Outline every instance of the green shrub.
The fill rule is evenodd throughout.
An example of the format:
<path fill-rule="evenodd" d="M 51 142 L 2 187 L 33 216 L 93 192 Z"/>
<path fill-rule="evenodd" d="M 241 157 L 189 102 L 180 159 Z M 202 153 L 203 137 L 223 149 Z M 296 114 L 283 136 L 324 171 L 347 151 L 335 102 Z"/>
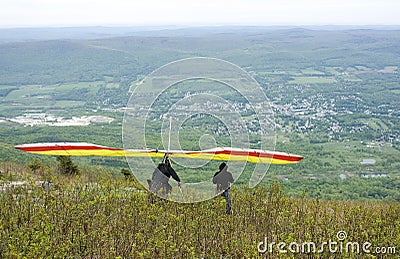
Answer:
<path fill-rule="evenodd" d="M 77 165 L 73 162 L 70 156 L 58 156 L 57 158 L 58 166 L 58 170 L 61 174 L 66 175 L 75 175 L 79 174 L 79 170 Z"/>

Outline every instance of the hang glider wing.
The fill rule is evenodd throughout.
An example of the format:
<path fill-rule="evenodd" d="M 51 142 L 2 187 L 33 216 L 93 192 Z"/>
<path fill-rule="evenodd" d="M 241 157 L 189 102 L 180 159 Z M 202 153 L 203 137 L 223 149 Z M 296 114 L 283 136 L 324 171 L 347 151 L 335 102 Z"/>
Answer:
<path fill-rule="evenodd" d="M 233 161 L 245 161 L 253 163 L 289 164 L 298 162 L 304 158 L 302 156 L 280 152 L 251 149 L 243 149 L 226 147 L 197 151 L 166 150 L 148 149 L 129 149 L 125 150 L 121 148 L 115 148 L 87 143 L 77 143 L 64 142 L 60 143 L 43 143 L 18 145 L 14 147 L 25 152 L 45 155 L 62 156 L 116 156 L 139 157 L 152 157 L 154 158 L 163 157 L 167 152 L 170 157 L 197 159 Z"/>

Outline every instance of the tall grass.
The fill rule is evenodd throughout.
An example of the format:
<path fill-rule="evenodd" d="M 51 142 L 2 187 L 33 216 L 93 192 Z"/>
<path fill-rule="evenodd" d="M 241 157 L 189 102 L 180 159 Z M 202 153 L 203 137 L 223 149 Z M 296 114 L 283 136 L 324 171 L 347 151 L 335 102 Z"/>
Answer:
<path fill-rule="evenodd" d="M 48 192 L 33 182 L 37 179 L 29 180 L 25 187 L 9 188 L 0 192 L 0 258 L 42 258 L 46 257 L 103 258 L 238 258 L 275 257 L 289 258 L 308 255 L 299 253 L 278 253 L 276 245 L 272 251 L 260 254 L 257 247 L 259 243 L 265 240 L 276 243 L 283 242 L 313 242 L 321 244 L 330 240 L 338 241 L 336 235 L 338 231 L 346 231 L 347 235 L 346 241 L 363 243 L 370 242 L 373 246 L 392 247 L 397 245 L 397 256 L 400 251 L 400 203 L 341 201 L 328 201 L 315 199 L 286 197 L 278 184 L 272 184 L 267 188 L 259 187 L 255 189 L 232 188 L 233 214 L 225 215 L 225 201 L 220 196 L 213 200 L 192 204 L 181 204 L 159 199 L 154 205 L 149 202 L 149 193 L 138 189 L 129 189 L 125 187 L 136 185 L 121 178 L 110 177 L 105 172 L 103 176 L 57 177 L 52 178 L 55 186 Z M 333 253 L 326 249 L 321 253 L 308 254 L 318 258 L 351 257 L 368 257 L 364 252 L 347 254 Z"/>

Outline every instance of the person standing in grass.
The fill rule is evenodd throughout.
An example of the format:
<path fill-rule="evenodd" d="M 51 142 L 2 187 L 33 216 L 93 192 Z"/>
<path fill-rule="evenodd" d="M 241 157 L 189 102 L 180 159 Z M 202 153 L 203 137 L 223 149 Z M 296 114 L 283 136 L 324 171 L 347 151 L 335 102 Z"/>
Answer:
<path fill-rule="evenodd" d="M 171 163 L 168 157 L 165 157 L 163 162 L 159 164 L 155 170 L 154 170 L 151 181 L 149 179 L 148 182 L 150 190 L 151 191 L 155 194 L 157 194 L 161 189 L 161 193 L 162 197 L 166 197 L 172 190 L 172 186 L 169 184 L 169 180 L 171 176 L 175 181 L 179 182 L 178 183 L 179 188 L 180 186 L 180 178 L 172 167 Z"/>
<path fill-rule="evenodd" d="M 231 213 L 231 201 L 229 197 L 229 194 L 230 184 L 234 182 L 234 180 L 232 174 L 227 170 L 228 168 L 227 164 L 225 162 L 221 163 L 219 167 L 219 171 L 215 173 L 213 179 L 213 183 L 217 185 L 216 188 L 216 192 L 217 194 L 221 193 L 221 196 L 225 198 L 226 202 L 226 213 L 229 214 Z"/>

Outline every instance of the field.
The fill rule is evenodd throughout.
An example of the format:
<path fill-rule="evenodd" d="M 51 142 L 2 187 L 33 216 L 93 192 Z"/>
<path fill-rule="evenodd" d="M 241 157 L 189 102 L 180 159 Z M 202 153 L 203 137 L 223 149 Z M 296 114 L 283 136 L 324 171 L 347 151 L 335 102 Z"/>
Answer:
<path fill-rule="evenodd" d="M 259 257 L 290 258 L 301 255 L 319 258 L 335 258 L 339 255 L 348 258 L 373 258 L 380 255 L 391 257 L 399 253 L 400 205 L 396 202 L 346 201 L 329 201 L 304 197 L 292 198 L 285 195 L 281 187 L 275 183 L 265 187 L 260 186 L 255 189 L 232 188 L 230 193 L 233 204 L 233 211 L 231 215 L 225 215 L 225 200 L 220 197 L 205 202 L 190 204 L 181 204 L 158 199 L 154 205 L 149 202 L 150 194 L 142 189 L 134 180 L 126 180 L 121 177 L 112 177 L 107 170 L 99 169 L 95 172 L 88 169 L 78 177 L 64 176 L 44 170 L 39 174 L 32 175 L 28 169 L 9 164 L 2 164 L 2 171 L 8 170 L 8 174 L 3 174 L 3 179 L 25 179 L 26 185 L 8 188 L 0 192 L 0 200 L 2 207 L 0 214 L 0 254 L 6 258 L 70 257 L 173 258 L 254 258 Z M 47 190 L 34 182 L 52 179 L 54 184 Z M 278 246 L 282 241 L 286 246 Z M 364 248 L 365 243 L 371 244 Z"/>
<path fill-rule="evenodd" d="M 334 83 L 337 81 L 333 78 L 325 77 L 307 76 L 305 77 L 297 77 L 289 82 L 293 84 L 325 84 Z"/>

